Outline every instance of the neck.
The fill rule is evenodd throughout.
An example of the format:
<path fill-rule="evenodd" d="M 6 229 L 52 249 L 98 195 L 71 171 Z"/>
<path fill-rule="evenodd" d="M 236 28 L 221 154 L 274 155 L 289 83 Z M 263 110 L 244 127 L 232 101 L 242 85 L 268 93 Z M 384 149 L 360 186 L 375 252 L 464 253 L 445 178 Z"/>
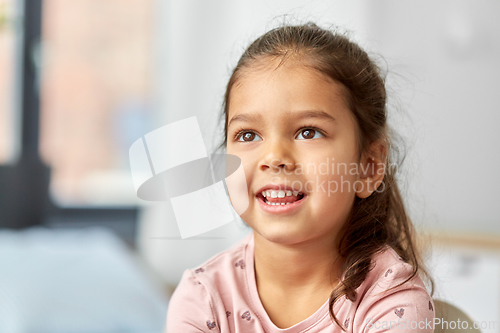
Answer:
<path fill-rule="evenodd" d="M 257 286 L 258 288 L 262 287 L 274 292 L 288 295 L 297 294 L 307 294 L 320 291 L 324 293 L 328 291 L 331 292 L 340 279 L 342 260 L 336 260 L 338 257 L 338 253 L 332 238 L 326 237 L 320 240 L 316 239 L 311 241 L 298 244 L 281 244 L 270 242 L 259 234 L 254 231 L 255 257 L 255 271 Z"/>

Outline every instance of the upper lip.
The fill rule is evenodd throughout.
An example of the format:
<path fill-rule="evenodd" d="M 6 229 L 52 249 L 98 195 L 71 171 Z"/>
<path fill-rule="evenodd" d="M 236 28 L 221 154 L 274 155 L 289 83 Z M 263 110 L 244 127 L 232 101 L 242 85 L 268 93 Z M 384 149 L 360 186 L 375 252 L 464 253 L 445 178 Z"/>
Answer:
<path fill-rule="evenodd" d="M 267 190 L 275 190 L 292 191 L 297 191 L 291 187 L 283 184 L 269 184 L 264 186 L 257 191 L 257 194 L 259 194 Z M 305 194 L 304 192 L 298 191 L 298 192 Z"/>

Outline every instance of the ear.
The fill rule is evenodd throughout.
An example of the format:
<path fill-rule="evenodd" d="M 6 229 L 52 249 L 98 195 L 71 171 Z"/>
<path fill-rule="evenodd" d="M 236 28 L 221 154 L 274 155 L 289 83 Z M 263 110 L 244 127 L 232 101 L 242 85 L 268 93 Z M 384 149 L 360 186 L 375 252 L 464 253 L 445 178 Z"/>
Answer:
<path fill-rule="evenodd" d="M 356 195 L 361 198 L 367 198 L 379 187 L 382 182 L 385 175 L 387 151 L 387 146 L 380 142 L 374 142 L 369 149 L 370 154 L 363 154 L 360 163 L 360 170 L 356 184 Z"/>

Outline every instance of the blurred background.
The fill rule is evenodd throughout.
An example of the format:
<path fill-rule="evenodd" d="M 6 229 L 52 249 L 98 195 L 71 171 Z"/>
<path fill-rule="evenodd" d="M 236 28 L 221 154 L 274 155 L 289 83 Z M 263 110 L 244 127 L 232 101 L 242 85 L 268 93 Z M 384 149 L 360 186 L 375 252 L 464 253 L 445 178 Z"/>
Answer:
<path fill-rule="evenodd" d="M 133 142 L 156 128 L 192 116 L 197 116 L 208 152 L 213 151 L 222 140 L 222 125 L 219 120 L 225 84 L 243 49 L 256 37 L 285 21 L 292 23 L 315 22 L 325 27 L 338 26 L 369 52 L 387 70 L 390 122 L 404 140 L 406 157 L 399 174 L 402 189 L 411 217 L 420 233 L 426 260 L 436 281 L 435 298 L 446 300 L 464 310 L 472 319 L 484 322 L 482 332 L 500 332 L 500 173 L 500 140 L 498 103 L 500 68 L 500 21 L 496 18 L 500 4 L 493 0 L 422 1 L 411 3 L 390 0 L 321 1 L 135 0 L 0 0 L 0 332 L 162 332 L 169 298 L 185 269 L 194 267 L 248 235 L 249 230 L 238 220 L 193 239 L 182 240 L 170 206 L 161 202 L 146 202 L 137 198 L 130 173 L 128 150 Z"/>

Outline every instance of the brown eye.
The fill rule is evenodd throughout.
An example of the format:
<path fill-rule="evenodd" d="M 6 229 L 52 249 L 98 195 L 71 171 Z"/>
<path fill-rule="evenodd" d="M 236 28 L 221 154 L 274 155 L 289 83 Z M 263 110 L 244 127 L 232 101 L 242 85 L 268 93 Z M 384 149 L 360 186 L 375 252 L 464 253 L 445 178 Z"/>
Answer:
<path fill-rule="evenodd" d="M 243 140 L 246 141 L 253 141 L 254 137 L 255 139 L 255 134 L 250 132 L 248 132 L 243 135 Z"/>
<path fill-rule="evenodd" d="M 300 140 L 307 139 L 314 139 L 319 138 L 323 136 L 320 132 L 310 128 L 309 128 L 301 131 L 298 136 L 297 139 L 302 139 Z"/>
<path fill-rule="evenodd" d="M 315 135 L 315 131 L 310 129 L 308 129 L 301 132 L 302 133 L 302 137 L 305 139 L 310 139 L 314 137 Z"/>
<path fill-rule="evenodd" d="M 260 141 L 261 140 L 259 136 L 256 134 L 252 132 L 239 132 L 243 134 L 239 134 L 237 140 L 237 141 L 244 142 Z"/>

